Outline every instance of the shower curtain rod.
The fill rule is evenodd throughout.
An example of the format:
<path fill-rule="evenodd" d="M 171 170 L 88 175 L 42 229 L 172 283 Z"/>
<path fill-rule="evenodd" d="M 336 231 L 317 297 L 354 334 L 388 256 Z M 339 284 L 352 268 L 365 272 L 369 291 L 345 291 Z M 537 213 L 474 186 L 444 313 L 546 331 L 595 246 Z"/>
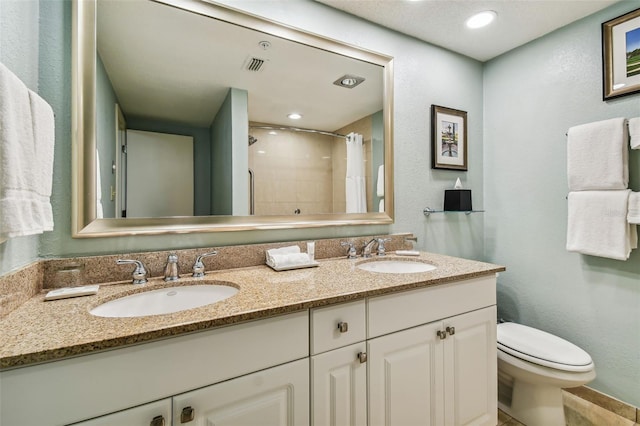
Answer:
<path fill-rule="evenodd" d="M 281 127 L 269 126 L 253 125 L 248 127 L 251 129 L 278 130 L 284 130 L 300 132 L 315 133 L 331 136 L 343 138 L 347 139 L 347 136 L 341 134 L 312 129 L 308 129 L 291 127 Z"/>

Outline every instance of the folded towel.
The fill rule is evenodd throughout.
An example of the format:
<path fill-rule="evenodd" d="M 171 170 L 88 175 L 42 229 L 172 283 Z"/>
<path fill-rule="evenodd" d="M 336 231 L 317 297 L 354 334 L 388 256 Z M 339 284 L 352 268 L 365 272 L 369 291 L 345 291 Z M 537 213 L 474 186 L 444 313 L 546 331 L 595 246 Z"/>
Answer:
<path fill-rule="evenodd" d="M 630 225 L 627 221 L 628 202 L 630 190 L 616 190 L 612 191 L 592 191 L 570 192 L 568 198 L 568 221 L 566 250 L 590 255 L 621 260 L 627 260 L 632 249 L 637 247 L 637 230 L 635 225 Z"/>
<path fill-rule="evenodd" d="M 274 262 L 274 256 L 301 253 L 299 246 L 295 245 L 293 246 L 289 246 L 273 249 L 266 250 L 266 258 L 268 263 Z"/>
<path fill-rule="evenodd" d="M 285 254 L 273 255 L 268 263 L 271 266 L 275 268 L 281 268 L 297 266 L 306 265 L 310 264 L 312 261 L 307 253 L 294 253 L 290 254 Z"/>
<path fill-rule="evenodd" d="M 567 166 L 568 182 L 570 191 L 613 189 L 617 190 L 626 189 L 628 184 L 628 130 L 625 118 L 616 118 L 573 127 L 569 129 L 567 144 Z"/>
<path fill-rule="evenodd" d="M 54 117 L 50 106 L 36 94 L 32 92 L 8 69 L 0 63 L 0 239 L 41 233 L 53 229 L 52 211 L 50 201 L 53 165 L 54 134 Z"/>
<path fill-rule="evenodd" d="M 631 192 L 629 196 L 628 207 L 627 220 L 629 224 L 640 224 L 640 192 Z"/>
<path fill-rule="evenodd" d="M 378 168 L 377 177 L 377 187 L 376 189 L 378 198 L 379 197 L 384 197 L 385 194 L 384 189 L 384 165 L 380 165 Z"/>
<path fill-rule="evenodd" d="M 630 118 L 628 124 L 629 128 L 630 144 L 631 149 L 640 149 L 640 116 L 635 118 Z"/>

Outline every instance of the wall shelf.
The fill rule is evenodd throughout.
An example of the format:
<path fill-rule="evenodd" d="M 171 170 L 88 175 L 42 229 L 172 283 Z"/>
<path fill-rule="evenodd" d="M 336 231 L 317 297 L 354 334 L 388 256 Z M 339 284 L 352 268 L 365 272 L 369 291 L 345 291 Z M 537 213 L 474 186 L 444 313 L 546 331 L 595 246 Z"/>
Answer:
<path fill-rule="evenodd" d="M 484 212 L 484 210 L 480 210 L 460 211 L 454 211 L 436 210 L 429 207 L 425 207 L 423 211 L 423 214 L 428 217 L 429 216 L 434 213 L 463 213 L 466 215 L 468 215 L 472 213 L 479 213 Z"/>

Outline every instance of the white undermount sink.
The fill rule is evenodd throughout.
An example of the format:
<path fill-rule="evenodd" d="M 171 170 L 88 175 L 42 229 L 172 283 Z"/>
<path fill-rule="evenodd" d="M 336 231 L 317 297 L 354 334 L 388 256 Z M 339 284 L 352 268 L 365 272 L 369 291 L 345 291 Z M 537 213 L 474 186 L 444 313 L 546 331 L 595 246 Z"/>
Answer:
<path fill-rule="evenodd" d="M 238 288 L 229 285 L 207 284 L 199 284 L 197 285 L 189 285 L 177 286 L 141 292 L 106 302 L 94 308 L 89 312 L 93 315 L 103 317 L 137 317 L 173 313 L 212 304 L 226 299 L 238 293 Z"/>
<path fill-rule="evenodd" d="M 395 260 L 378 260 L 360 263 L 356 266 L 363 270 L 372 272 L 401 274 L 406 273 L 416 273 L 432 271 L 436 269 L 435 265 L 414 261 L 408 261 L 393 259 Z"/>

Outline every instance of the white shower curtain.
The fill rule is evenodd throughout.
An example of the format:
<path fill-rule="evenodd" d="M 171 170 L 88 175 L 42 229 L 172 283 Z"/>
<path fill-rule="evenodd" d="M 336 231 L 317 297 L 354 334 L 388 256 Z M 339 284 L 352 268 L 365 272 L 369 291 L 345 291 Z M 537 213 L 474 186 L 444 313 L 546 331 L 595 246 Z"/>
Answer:
<path fill-rule="evenodd" d="M 361 134 L 351 133 L 346 137 L 347 157 L 346 178 L 345 182 L 346 186 L 346 213 L 367 213 L 366 194 L 366 189 L 364 167 L 363 142 L 363 138 Z"/>

